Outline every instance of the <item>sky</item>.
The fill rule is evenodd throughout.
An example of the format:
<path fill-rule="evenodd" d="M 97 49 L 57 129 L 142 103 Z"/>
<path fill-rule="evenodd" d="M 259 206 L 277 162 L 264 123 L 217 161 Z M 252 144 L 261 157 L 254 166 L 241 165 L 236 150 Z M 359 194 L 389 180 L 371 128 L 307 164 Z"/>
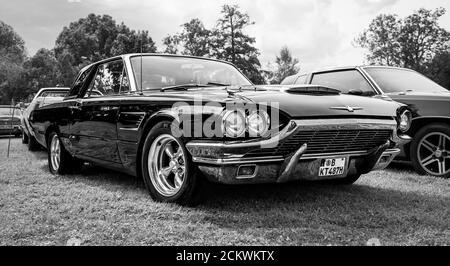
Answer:
<path fill-rule="evenodd" d="M 111 15 L 118 23 L 123 22 L 134 30 L 148 30 L 159 50 L 163 50 L 162 39 L 166 36 L 180 31 L 180 25 L 194 18 L 200 18 L 208 28 L 213 27 L 219 15 L 221 6 L 225 4 L 238 4 L 243 11 L 247 12 L 255 24 L 245 29 L 248 34 L 256 38 L 256 46 L 261 52 L 260 60 L 264 67 L 273 62 L 282 46 L 287 46 L 295 57 L 299 59 L 301 70 L 306 71 L 324 67 L 359 65 L 364 63 L 364 50 L 353 46 L 354 38 L 365 29 L 373 18 L 382 13 L 396 14 L 403 17 L 422 7 L 430 9 L 441 7 L 447 8 L 448 12 L 440 21 L 441 26 L 450 31 L 450 0 L 238 0 L 101 0 L 0 0 L 0 20 L 12 26 L 25 41 L 28 53 L 31 57 L 39 48 L 53 48 L 57 35 L 71 22 L 86 16 L 90 13 Z"/>

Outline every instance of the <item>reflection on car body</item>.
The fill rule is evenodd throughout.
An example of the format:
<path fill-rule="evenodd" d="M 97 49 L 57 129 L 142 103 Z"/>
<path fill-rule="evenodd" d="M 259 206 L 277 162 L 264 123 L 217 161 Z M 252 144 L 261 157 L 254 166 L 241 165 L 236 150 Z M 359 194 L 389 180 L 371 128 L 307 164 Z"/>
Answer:
<path fill-rule="evenodd" d="M 194 57 L 154 54 L 128 54 L 97 62 L 82 69 L 68 95 L 63 101 L 43 107 L 33 112 L 31 122 L 38 142 L 48 148 L 49 168 L 52 173 L 59 174 L 69 173 L 80 167 L 83 160 L 143 178 L 152 198 L 161 201 L 191 204 L 197 202 L 205 180 L 229 184 L 238 184 L 284 182 L 301 179 L 314 180 L 332 179 L 339 183 L 353 183 L 363 174 L 386 167 L 399 152 L 398 145 L 410 140 L 400 129 L 400 115 L 404 113 L 405 106 L 394 102 L 342 94 L 337 90 L 319 86 L 255 86 L 233 65 L 222 61 Z M 92 91 L 99 91 L 101 95 L 93 96 Z"/>

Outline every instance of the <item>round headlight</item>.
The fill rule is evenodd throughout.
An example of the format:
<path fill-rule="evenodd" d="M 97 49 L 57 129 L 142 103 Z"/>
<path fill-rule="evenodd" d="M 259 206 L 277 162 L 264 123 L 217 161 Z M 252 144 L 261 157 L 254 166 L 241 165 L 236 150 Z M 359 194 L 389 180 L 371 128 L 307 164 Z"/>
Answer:
<path fill-rule="evenodd" d="M 409 130 L 411 126 L 412 116 L 410 111 L 405 111 L 400 115 L 399 122 L 399 130 L 404 133 L 408 131 Z"/>
<path fill-rule="evenodd" d="M 270 120 L 268 115 L 267 112 L 260 110 L 262 111 L 256 111 L 250 114 L 247 118 L 247 123 L 248 131 L 251 137 L 256 137 L 263 136 L 268 132 L 270 123 Z"/>
<path fill-rule="evenodd" d="M 242 136 L 245 132 L 246 128 L 246 122 L 243 113 L 236 110 L 232 110 L 234 111 L 227 111 L 224 116 L 223 119 L 223 130 L 226 136 L 231 137 L 238 137 Z"/>

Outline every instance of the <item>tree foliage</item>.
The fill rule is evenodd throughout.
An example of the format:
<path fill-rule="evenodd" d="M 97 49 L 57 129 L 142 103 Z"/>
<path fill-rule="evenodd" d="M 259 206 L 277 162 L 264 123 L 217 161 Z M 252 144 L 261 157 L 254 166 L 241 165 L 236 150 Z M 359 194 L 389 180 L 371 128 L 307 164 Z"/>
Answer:
<path fill-rule="evenodd" d="M 110 15 L 101 15 L 89 14 L 86 18 L 82 18 L 77 21 L 70 23 L 69 27 L 65 26 L 57 38 L 55 48 L 55 54 L 60 66 L 69 67 L 62 71 L 63 80 L 65 85 L 68 85 L 67 80 L 74 80 L 74 74 L 83 66 L 90 63 L 113 56 L 126 53 L 134 53 L 143 52 L 156 52 L 156 48 L 155 44 L 147 31 L 136 31 L 129 28 L 123 23 L 117 24 Z"/>
<path fill-rule="evenodd" d="M 429 65 L 428 70 L 428 74 L 432 79 L 436 81 L 441 85 L 445 87 L 450 90 L 450 50 L 448 50 L 438 54 L 434 57 Z"/>
<path fill-rule="evenodd" d="M 12 27 L 0 21 L 0 104 L 10 104 L 11 99 L 21 97 L 23 92 L 23 77 L 24 71 L 22 65 L 26 57 L 26 52 L 23 39 L 14 31 Z"/>
<path fill-rule="evenodd" d="M 24 63 L 24 68 L 26 71 L 25 76 L 27 88 L 26 87 L 27 91 L 31 93 L 36 92 L 41 88 L 46 87 L 53 87 L 57 85 L 60 81 L 60 69 L 56 58 L 53 51 L 44 48 L 39 50 L 38 50 L 36 54 Z"/>
<path fill-rule="evenodd" d="M 435 55 L 447 50 L 449 46 L 450 37 L 450 33 L 439 26 L 438 21 L 447 11 L 443 8 L 439 8 L 433 11 L 422 8 L 403 19 L 399 19 L 396 15 L 379 15 L 372 21 L 368 28 L 355 40 L 357 45 L 368 50 L 367 59 L 369 63 L 404 67 L 413 69 L 422 72 L 426 72 Z"/>
<path fill-rule="evenodd" d="M 258 49 L 254 46 L 255 38 L 249 36 L 244 32 L 245 28 L 254 24 L 247 13 L 241 12 L 237 5 L 223 5 L 221 12 L 221 16 L 217 22 L 216 27 L 213 31 L 213 57 L 231 62 L 237 66 L 253 82 L 257 84 L 263 83 L 264 80 L 259 70 L 261 68 L 261 64 L 258 58 L 260 54 Z"/>
<path fill-rule="evenodd" d="M 182 31 L 174 35 L 170 35 L 163 39 L 163 43 L 166 47 L 164 52 L 168 53 L 198 56 L 206 56 L 227 61 L 234 64 L 248 77 L 255 83 L 258 84 L 265 82 L 260 72 L 261 64 L 258 58 L 259 54 L 259 50 L 254 46 L 255 38 L 249 36 L 244 32 L 247 27 L 254 24 L 247 13 L 242 12 L 237 5 L 224 5 L 221 11 L 221 15 L 213 29 L 209 30 L 204 25 L 199 19 L 193 19 L 182 25 Z"/>
<path fill-rule="evenodd" d="M 180 26 L 182 27 L 182 32 L 171 36 L 167 36 L 163 41 L 166 46 L 165 53 L 171 53 L 175 54 L 181 51 L 181 54 L 185 55 L 196 56 L 209 56 L 211 49 L 210 41 L 211 31 L 206 29 L 204 25 L 199 19 L 196 18 Z"/>
<path fill-rule="evenodd" d="M 299 60 L 297 58 L 293 58 L 291 53 L 288 48 L 289 47 L 284 46 L 280 51 L 280 54 L 276 58 L 275 62 L 277 66 L 277 70 L 275 71 L 273 81 L 272 79 L 271 83 L 278 84 L 282 81 L 287 77 L 296 74 L 300 71 L 299 67 L 297 65 L 299 64 Z"/>

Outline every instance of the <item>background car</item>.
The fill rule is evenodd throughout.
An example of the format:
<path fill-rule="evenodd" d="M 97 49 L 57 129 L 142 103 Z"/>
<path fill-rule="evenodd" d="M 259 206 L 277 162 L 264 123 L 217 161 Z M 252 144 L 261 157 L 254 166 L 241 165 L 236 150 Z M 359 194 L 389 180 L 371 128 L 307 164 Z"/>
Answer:
<path fill-rule="evenodd" d="M 411 161 L 417 173 L 450 178 L 450 92 L 446 89 L 426 77 L 415 71 L 403 68 L 376 66 L 363 66 L 359 67 L 335 68 L 295 75 L 286 78 L 281 84 L 289 85 L 298 84 L 317 84 L 339 89 L 344 93 L 372 97 L 392 99 L 401 103 L 407 104 L 412 114 L 412 125 L 407 134 L 413 137 L 413 141 L 405 146 L 402 153 L 398 159 Z"/>
<path fill-rule="evenodd" d="M 20 118 L 21 112 L 20 108 L 9 106 L 4 105 L 0 105 L 0 135 L 15 135 L 13 136 L 19 137 L 21 133 L 20 126 Z"/>
<path fill-rule="evenodd" d="M 53 88 L 43 88 L 39 90 L 36 94 L 33 99 L 23 111 L 21 118 L 22 142 L 24 144 L 28 144 L 28 148 L 32 151 L 40 148 L 40 145 L 36 141 L 32 130 L 29 122 L 29 118 L 32 111 L 43 106 L 60 101 L 66 96 L 70 89 L 71 88 L 58 87 Z"/>

